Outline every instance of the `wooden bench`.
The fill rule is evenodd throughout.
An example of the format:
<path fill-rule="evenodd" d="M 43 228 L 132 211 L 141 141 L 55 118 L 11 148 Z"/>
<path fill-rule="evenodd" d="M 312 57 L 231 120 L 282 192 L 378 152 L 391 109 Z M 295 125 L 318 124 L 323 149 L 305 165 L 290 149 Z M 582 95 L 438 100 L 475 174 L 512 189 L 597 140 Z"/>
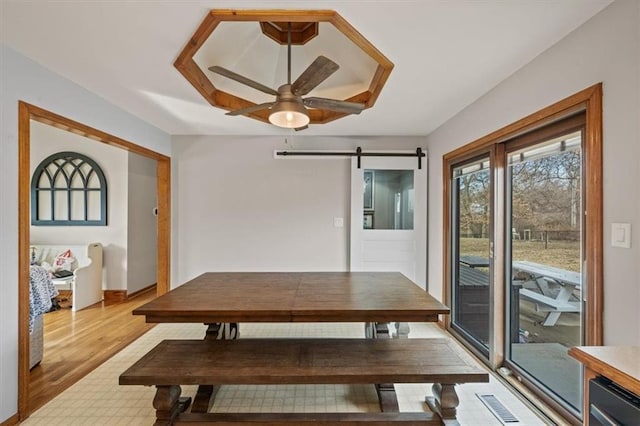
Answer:
<path fill-rule="evenodd" d="M 262 425 L 295 424 L 329 425 L 338 422 L 368 424 L 441 424 L 445 420 L 455 420 L 458 399 L 454 388 L 455 384 L 471 382 L 489 382 L 488 373 L 450 339 L 241 339 L 229 341 L 186 340 L 164 340 L 120 376 L 120 385 L 153 385 L 158 388 L 153 403 L 157 418 L 156 425 L 186 424 L 196 422 L 212 424 L 241 424 Z M 433 412 L 403 413 L 240 413 L 231 414 L 180 412 L 186 408 L 180 404 L 181 385 L 224 384 L 377 384 L 381 383 L 433 383 L 433 397 L 428 402 Z"/>

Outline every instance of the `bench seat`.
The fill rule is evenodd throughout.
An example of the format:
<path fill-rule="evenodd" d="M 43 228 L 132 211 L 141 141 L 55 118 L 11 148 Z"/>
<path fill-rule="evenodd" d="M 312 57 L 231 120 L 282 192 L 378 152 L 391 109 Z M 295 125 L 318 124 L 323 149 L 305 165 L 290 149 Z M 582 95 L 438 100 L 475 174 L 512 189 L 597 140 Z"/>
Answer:
<path fill-rule="evenodd" d="M 403 383 L 434 383 L 434 410 L 443 418 L 455 418 L 455 408 L 459 402 L 454 390 L 454 384 L 473 382 L 488 382 L 488 373 L 450 339 L 247 339 L 214 341 L 200 340 L 164 340 L 120 376 L 120 385 L 155 385 L 158 389 L 154 402 L 159 424 L 175 424 L 172 422 L 211 422 L 220 414 L 178 413 L 180 385 L 225 384 L 366 384 Z M 416 419 L 407 414 L 385 419 L 384 424 L 405 424 Z M 319 415 L 305 423 L 318 425 L 335 423 L 334 417 Z M 266 422 L 262 424 L 298 423 L 299 418 L 290 417 L 275 423 Z M 347 413 L 363 419 L 352 421 L 371 424 L 359 413 Z M 431 421 L 429 416 L 419 416 L 422 422 Z M 349 423 L 345 413 L 335 413 L 336 416 L 345 416 L 343 421 Z M 236 418 L 241 423 L 250 414 Z M 398 413 L 376 413 L 385 415 Z"/>
<path fill-rule="evenodd" d="M 457 345 L 448 339 L 240 339 L 232 341 L 164 340 L 120 376 L 120 385 L 193 385 L 210 383 L 219 384 L 335 384 L 403 383 L 442 383 L 451 384 L 471 382 L 487 382 L 487 373 L 478 367 L 477 362 L 463 355 Z"/>
<path fill-rule="evenodd" d="M 523 298 L 542 306 L 537 308 L 540 311 L 547 311 L 570 312 L 580 312 L 580 306 L 579 302 L 568 301 L 564 302 L 527 289 L 520 289 L 520 294 Z"/>

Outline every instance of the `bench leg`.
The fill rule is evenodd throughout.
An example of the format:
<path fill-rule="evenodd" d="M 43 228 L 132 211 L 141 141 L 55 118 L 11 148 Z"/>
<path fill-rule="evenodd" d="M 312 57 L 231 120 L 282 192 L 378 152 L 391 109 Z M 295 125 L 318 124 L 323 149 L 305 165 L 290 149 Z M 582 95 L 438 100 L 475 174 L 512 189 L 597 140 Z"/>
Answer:
<path fill-rule="evenodd" d="M 156 419 L 155 426 L 166 425 L 171 425 L 176 416 L 180 411 L 180 403 L 181 387 L 176 385 L 172 385 L 168 386 L 156 386 L 157 389 L 156 394 L 153 400 L 153 406 L 156 410 Z"/>
<path fill-rule="evenodd" d="M 444 384 L 434 383 L 432 387 L 433 397 L 426 397 L 425 400 L 432 412 L 437 413 L 445 424 L 457 424 L 456 415 L 456 409 L 459 404 L 459 400 L 455 390 L 455 384 Z"/>

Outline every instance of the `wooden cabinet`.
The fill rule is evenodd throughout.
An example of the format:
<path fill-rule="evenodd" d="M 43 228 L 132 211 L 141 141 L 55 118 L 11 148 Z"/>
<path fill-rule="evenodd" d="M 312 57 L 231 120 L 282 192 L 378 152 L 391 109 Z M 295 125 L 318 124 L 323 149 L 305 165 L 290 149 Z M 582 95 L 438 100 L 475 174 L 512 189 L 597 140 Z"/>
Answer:
<path fill-rule="evenodd" d="M 569 355 L 581 362 L 584 366 L 584 406 L 583 410 L 584 424 L 589 426 L 589 415 L 591 403 L 592 402 L 589 394 L 589 385 L 591 380 L 599 376 L 603 377 L 630 392 L 636 395 L 640 395 L 640 347 L 624 346 L 596 346 L 588 347 L 574 347 L 569 350 Z"/>

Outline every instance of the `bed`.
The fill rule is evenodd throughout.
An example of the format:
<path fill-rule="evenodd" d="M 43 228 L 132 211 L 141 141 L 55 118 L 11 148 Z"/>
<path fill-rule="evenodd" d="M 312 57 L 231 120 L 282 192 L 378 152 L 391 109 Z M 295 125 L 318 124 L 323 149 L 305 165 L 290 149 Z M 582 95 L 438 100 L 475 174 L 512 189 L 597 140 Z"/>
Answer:
<path fill-rule="evenodd" d="M 30 362 L 30 369 L 34 367 L 41 362 L 43 354 L 43 314 L 50 311 L 53 305 L 52 300 L 58 295 L 58 291 L 55 287 L 46 269 L 37 265 L 30 265 L 30 272 L 29 322 L 30 342 L 30 350 L 29 354 Z"/>

